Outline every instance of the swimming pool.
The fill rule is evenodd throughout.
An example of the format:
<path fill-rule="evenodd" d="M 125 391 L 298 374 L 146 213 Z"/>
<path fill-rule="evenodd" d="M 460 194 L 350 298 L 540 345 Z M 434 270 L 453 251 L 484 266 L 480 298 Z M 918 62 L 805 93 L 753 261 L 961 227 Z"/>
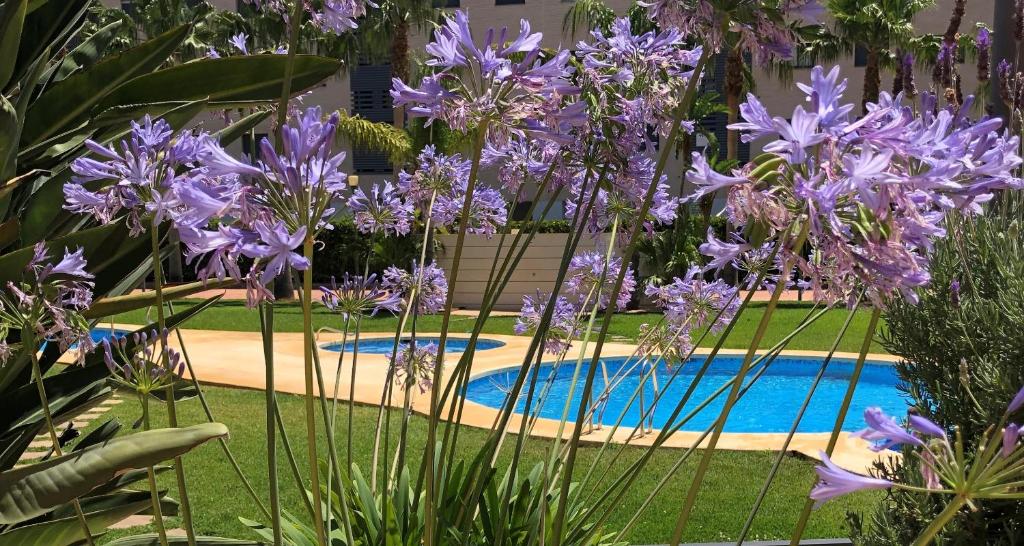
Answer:
<path fill-rule="evenodd" d="M 779 356 L 766 372 L 735 405 L 725 426 L 725 432 L 785 433 L 789 431 L 823 358 Z M 842 429 L 849 431 L 864 428 L 863 413 L 867 407 L 878 406 L 891 415 L 901 416 L 907 411 L 907 401 L 897 387 L 898 379 L 892 366 L 884 362 L 867 361 Z M 803 433 L 831 432 L 855 364 L 855 360 L 833 358 L 797 430 Z M 639 366 L 629 370 L 623 357 L 604 359 L 611 382 L 615 382 L 615 374 L 621 370 L 623 379 L 610 395 L 601 422 L 613 426 L 637 389 L 641 372 Z M 539 409 L 541 418 L 561 419 L 575 366 L 573 361 L 562 364 L 552 376 L 552 363 L 541 364 L 537 393 L 550 378 L 550 393 Z M 518 368 L 501 370 L 475 378 L 467 385 L 466 395 L 469 400 L 493 408 L 500 408 L 518 374 Z M 683 418 L 736 374 L 742 362 L 742 356 L 717 356 L 680 414 Z M 662 428 L 692 382 L 705 357 L 697 355 L 690 359 L 662 397 L 654 413 L 654 428 Z M 694 415 L 681 429 L 685 431 L 704 431 L 712 424 L 722 410 L 728 389 L 707 407 Z M 570 419 L 576 416 L 589 361 L 585 361 L 571 402 Z M 623 426 L 636 427 L 641 414 L 639 400 L 634 400 L 626 411 Z M 663 389 L 672 372 L 663 363 L 657 370 L 658 385 Z M 594 393 L 601 393 L 606 385 L 599 367 L 594 383 Z M 645 403 L 649 404 L 654 398 L 654 387 L 649 377 L 644 390 Z M 522 396 L 515 411 L 523 414 L 526 399 Z M 537 399 L 533 410 L 541 403 Z"/>
<path fill-rule="evenodd" d="M 114 339 L 118 339 L 123 337 L 132 333 L 132 330 L 127 330 L 100 326 L 91 329 L 90 333 L 93 343 L 98 345 L 104 341 L 102 340 L 110 338 L 112 334 Z M 69 349 L 77 349 L 77 343 L 74 343 Z"/>
<path fill-rule="evenodd" d="M 358 348 L 360 354 L 382 354 L 389 355 L 393 352 L 394 337 L 381 338 L 361 339 Z M 446 353 L 464 352 L 468 346 L 469 338 L 454 338 L 450 337 L 446 340 L 445 349 Z M 486 338 L 478 338 L 476 342 L 476 351 L 483 351 L 503 347 L 505 343 L 498 340 Z M 440 337 L 416 337 L 416 346 L 421 347 L 428 344 L 439 344 Z M 334 342 L 320 346 L 325 350 L 339 352 L 341 348 L 341 342 Z M 345 344 L 344 352 L 349 353 L 355 349 L 355 341 L 350 341 Z M 407 346 L 410 342 L 411 338 L 403 338 L 402 343 Z"/>

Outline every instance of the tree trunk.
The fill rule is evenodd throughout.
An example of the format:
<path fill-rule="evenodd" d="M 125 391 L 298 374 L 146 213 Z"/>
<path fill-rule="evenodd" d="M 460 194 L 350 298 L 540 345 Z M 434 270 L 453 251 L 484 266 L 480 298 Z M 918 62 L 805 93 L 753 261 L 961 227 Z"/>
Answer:
<path fill-rule="evenodd" d="M 728 110 L 727 119 L 729 125 L 737 123 L 739 114 L 739 108 L 743 87 L 743 78 L 744 62 L 741 48 L 737 46 L 730 51 L 726 61 L 726 76 L 724 84 L 724 91 Z M 739 133 L 734 130 L 727 130 L 727 160 L 738 160 L 739 154 Z"/>
<path fill-rule="evenodd" d="M 876 104 L 879 98 L 881 81 L 880 80 L 880 53 L 877 49 L 871 48 L 867 54 L 867 62 L 865 71 L 862 103 L 862 107 L 865 114 L 867 113 L 866 105 L 870 102 Z"/>
<path fill-rule="evenodd" d="M 409 70 L 408 37 L 409 25 L 407 20 L 403 19 L 395 26 L 393 36 L 392 34 L 390 57 L 392 76 L 408 82 L 409 78 Z M 403 106 L 393 107 L 393 123 L 396 128 L 403 129 L 405 125 L 405 112 Z M 398 176 L 403 166 L 397 163 L 393 165 L 394 176 Z"/>

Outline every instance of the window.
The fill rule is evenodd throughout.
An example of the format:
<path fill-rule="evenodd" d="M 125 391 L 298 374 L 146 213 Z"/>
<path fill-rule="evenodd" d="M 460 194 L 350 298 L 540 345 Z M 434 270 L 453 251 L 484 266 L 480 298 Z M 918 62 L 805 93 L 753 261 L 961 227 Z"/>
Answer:
<path fill-rule="evenodd" d="M 431 5 L 435 8 L 456 8 L 460 7 L 460 0 L 433 0 Z"/>
<path fill-rule="evenodd" d="M 525 4 L 525 0 L 495 0 L 495 5 L 510 5 Z"/>
<path fill-rule="evenodd" d="M 134 18 L 136 14 L 136 10 L 134 0 L 121 0 L 120 4 L 121 10 L 125 12 L 130 18 Z"/>
<path fill-rule="evenodd" d="M 352 113 L 370 121 L 392 123 L 394 119 L 391 95 L 391 69 L 389 64 L 372 64 L 361 62 L 351 72 L 350 77 L 351 87 Z M 352 156 L 355 174 L 384 174 L 391 173 L 393 168 L 384 152 L 353 147 Z"/>
<path fill-rule="evenodd" d="M 866 67 L 868 60 L 868 51 L 866 47 L 862 45 L 858 44 L 855 48 L 854 57 L 854 65 L 857 67 Z"/>

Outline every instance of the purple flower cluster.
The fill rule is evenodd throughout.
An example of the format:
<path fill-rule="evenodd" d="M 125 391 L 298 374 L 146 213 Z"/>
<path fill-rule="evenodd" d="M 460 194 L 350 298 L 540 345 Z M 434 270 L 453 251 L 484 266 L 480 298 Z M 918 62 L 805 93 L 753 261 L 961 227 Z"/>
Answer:
<path fill-rule="evenodd" d="M 393 184 L 386 181 L 383 185 L 374 184 L 369 195 L 361 188 L 356 188 L 347 201 L 347 205 L 354 218 L 355 224 L 360 232 L 372 234 L 380 233 L 386 236 L 406 235 L 410 232 L 412 225 L 415 211 L 412 203 L 404 199 L 397 192 Z"/>
<path fill-rule="evenodd" d="M 421 394 L 427 392 L 433 384 L 433 371 L 437 363 L 438 345 L 434 343 L 422 344 L 407 343 L 398 353 L 392 364 L 394 368 L 396 380 L 407 387 L 417 386 Z"/>
<path fill-rule="evenodd" d="M 330 286 L 321 286 L 322 301 L 326 308 L 332 311 L 339 312 L 346 321 L 353 317 L 368 316 L 373 316 L 381 310 L 396 312 L 400 310 L 402 301 L 399 294 L 385 290 L 377 279 L 376 274 L 372 274 L 365 278 L 361 276 L 351 276 L 345 273 L 340 284 L 332 277 Z"/>
<path fill-rule="evenodd" d="M 929 491 L 953 490 L 978 498 L 984 498 L 988 495 L 999 497 L 1016 488 L 1024 468 L 1020 443 L 1022 430 L 1018 423 L 1007 423 L 991 441 L 984 437 L 977 443 L 979 451 L 967 459 L 961 449 L 954 449 L 944 428 L 920 415 L 909 413 L 906 424 L 902 425 L 875 406 L 864 411 L 868 427 L 853 435 L 874 443 L 869 448 L 875 452 L 901 445 L 909 447 L 919 462 L 923 482 Z M 838 496 L 864 489 L 886 489 L 903 485 L 892 481 L 855 474 L 839 468 L 822 452 L 823 466 L 816 469 L 821 480 L 811 493 L 811 498 L 821 503 Z M 1009 404 L 1000 424 L 1005 423 L 1024 406 L 1024 387 Z M 983 467 L 981 473 L 971 468 L 971 475 L 984 476 L 975 483 L 959 483 L 957 477 L 967 475 L 969 465 Z"/>
<path fill-rule="evenodd" d="M 797 38 L 792 23 L 803 21 L 816 21 L 825 10 L 817 0 L 745 0 L 726 2 L 715 0 L 655 0 L 640 3 L 648 9 L 648 15 L 662 28 L 674 28 L 689 36 L 701 36 L 707 46 L 717 51 L 724 45 L 726 33 L 736 33 L 735 43 L 745 51 L 755 51 L 759 62 L 766 63 L 775 60 L 793 59 Z"/>
<path fill-rule="evenodd" d="M 570 187 L 569 197 L 565 203 L 565 216 L 585 225 L 592 234 L 604 232 L 617 220 L 627 227 L 633 222 L 641 221 L 650 233 L 655 224 L 666 225 L 674 222 L 680 200 L 670 195 L 666 176 L 662 175 L 654 189 L 652 204 L 646 217 L 639 218 L 638 212 L 651 188 L 655 171 L 655 163 L 644 154 L 638 154 L 605 176 L 611 182 L 607 186 L 595 184 L 583 178 L 576 178 Z M 589 214 L 584 215 L 589 206 Z"/>
<path fill-rule="evenodd" d="M 551 318 L 548 328 L 543 331 L 543 341 L 545 352 L 556 355 L 562 355 L 570 348 L 572 339 L 579 335 L 580 327 L 580 309 L 564 296 L 557 296 L 555 300 Z M 521 335 L 533 335 L 539 332 L 542 319 L 546 311 L 550 296 L 538 292 L 535 297 L 524 295 L 521 311 L 513 327 L 516 334 Z"/>
<path fill-rule="evenodd" d="M 102 159 L 80 158 L 71 165 L 77 177 L 65 187 L 66 208 L 108 222 L 124 211 L 134 236 L 143 230 L 142 215 L 149 214 L 154 225 L 169 218 L 185 245 L 188 263 L 200 261 L 199 278 L 234 276 L 247 282 L 250 306 L 271 296 L 265 285 L 288 269 L 305 270 L 310 263 L 295 250 L 328 226 L 327 220 L 335 213 L 332 204 L 347 187 L 347 177 L 340 169 L 345 153 L 332 153 L 338 121 L 337 113 L 324 120 L 318 106 L 306 109 L 293 123 L 282 127 L 283 148 L 279 153 L 266 138 L 259 145 L 261 160 L 254 164 L 234 158 L 208 133 L 174 132 L 165 121 L 147 118 L 133 124 L 128 139 L 122 142 L 120 153 L 90 140 L 86 146 Z M 237 262 L 244 257 L 256 262 L 245 276 Z M 82 184 L 103 181 L 106 185 L 92 192 Z"/>
<path fill-rule="evenodd" d="M 721 330 L 732 320 L 739 308 L 739 301 L 736 289 L 719 279 L 712 282 L 705 281 L 699 267 L 691 267 L 683 278 L 676 277 L 669 283 L 660 286 L 648 285 L 645 292 L 664 312 L 665 322 L 656 327 L 645 324 L 641 326 L 641 338 L 644 342 L 642 348 L 647 352 L 657 352 L 678 360 L 685 357 L 692 349 L 691 332 L 707 327 L 716 332 Z"/>
<path fill-rule="evenodd" d="M 356 20 L 366 15 L 368 7 L 377 8 L 376 4 L 368 1 L 352 0 L 323 0 L 319 2 L 304 2 L 304 6 L 312 21 L 319 29 L 339 35 L 344 34 L 358 27 Z M 269 12 L 279 14 L 286 18 L 290 16 L 287 3 L 283 0 L 243 0 Z"/>
<path fill-rule="evenodd" d="M 595 304 L 602 309 L 607 308 L 611 303 L 613 289 L 622 266 L 622 259 L 614 256 L 609 261 L 600 252 L 592 251 L 575 255 L 571 260 L 567 271 L 564 289 L 569 300 L 585 309 Z M 614 295 L 616 309 L 625 310 L 636 287 L 636 280 L 632 267 L 627 267 L 623 283 L 618 293 Z"/>
<path fill-rule="evenodd" d="M 539 137 L 567 141 L 566 134 L 572 127 L 584 123 L 583 106 L 577 103 L 563 104 L 565 97 L 578 94 L 579 90 L 567 82 L 572 70 L 569 64 L 569 51 L 561 50 L 549 55 L 540 49 L 541 33 L 531 33 L 529 22 L 521 21 L 519 34 L 509 41 L 508 29 L 488 30 L 483 45 L 478 45 L 469 27 L 468 15 L 462 10 L 455 12 L 454 18 L 446 18 L 434 33 L 434 40 L 425 47 L 430 58 L 425 63 L 437 71 L 423 78 L 418 88 L 413 88 L 396 78 L 391 92 L 395 105 L 406 106 L 410 116 L 428 117 L 428 123 L 438 118 L 454 129 L 465 132 L 487 123 L 489 142 L 500 144 L 510 135 Z"/>
<path fill-rule="evenodd" d="M 177 196 L 176 188 L 181 184 L 194 182 L 198 175 L 195 168 L 202 150 L 210 138 L 207 134 L 193 135 L 187 132 L 175 133 L 165 120 L 153 120 L 149 115 L 131 125 L 130 134 L 116 147 L 110 147 L 89 139 L 84 145 L 95 157 L 82 157 L 72 162 L 73 181 L 64 185 L 65 208 L 73 212 L 92 215 L 98 222 L 109 223 L 122 213 L 126 216 L 133 237 L 144 231 L 142 217 L 147 214 L 155 215 L 158 222 L 167 218 L 171 211 L 183 209 L 184 205 Z M 105 183 L 94 191 L 85 186 L 95 187 L 97 182 Z"/>
<path fill-rule="evenodd" d="M 381 290 L 388 292 L 393 297 L 398 296 L 402 301 L 402 305 L 407 307 L 415 301 L 417 313 L 422 314 L 435 314 L 441 312 L 445 307 L 448 289 L 448 283 L 444 270 L 432 262 L 421 269 L 418 265 L 414 267 L 412 273 L 394 266 L 387 268 L 383 273 L 381 283 Z"/>
<path fill-rule="evenodd" d="M 161 342 L 166 343 L 168 331 L 164 330 L 161 334 L 154 330 L 149 333 L 135 333 L 132 337 L 133 348 L 129 349 L 128 337 L 122 337 L 113 341 L 108 338 L 103 340 L 104 361 L 111 372 L 111 378 L 117 383 L 144 395 L 157 391 L 174 383 L 184 376 L 185 364 L 178 352 L 168 346 L 166 362 L 162 355 Z"/>
<path fill-rule="evenodd" d="M 12 350 L 6 341 L 9 330 L 31 331 L 37 342 L 55 342 L 62 352 L 77 345 L 77 362 L 83 363 L 85 357 L 94 347 L 88 322 L 79 314 L 92 304 L 93 275 L 87 272 L 82 247 L 71 253 L 65 248 L 64 257 L 54 264 L 43 242 L 35 244 L 32 258 L 26 268 L 26 276 L 23 283 L 7 282 L 7 292 L 0 292 L 0 366 L 12 356 Z M 35 351 L 37 347 L 24 349 Z"/>
<path fill-rule="evenodd" d="M 813 70 L 810 85 L 797 84 L 807 94 L 809 109 L 797 106 L 790 120 L 770 116 L 753 95 L 740 109 L 744 121 L 731 127 L 745 132 L 744 139 L 770 138 L 764 149 L 767 153 L 743 169 L 727 174 L 715 173 L 703 158 L 696 154 L 688 178 L 697 187 L 691 199 L 723 189 L 728 189 L 727 212 L 732 223 L 746 233 L 748 244 L 735 235 L 730 243 L 711 238 L 700 250 L 711 257 L 714 266 L 745 259 L 741 255 L 767 242 L 784 245 L 780 253 L 789 263 L 795 263 L 818 299 L 829 302 L 849 300 L 860 286 L 866 287 L 869 298 L 877 304 L 898 293 L 914 301 L 914 289 L 928 283 L 927 259 L 935 238 L 944 236 L 943 219 L 951 210 L 975 214 L 997 191 L 1024 187 L 1012 172 L 1021 164 L 1017 137 L 999 133 L 1000 119 L 986 117 L 974 123 L 967 118 L 971 98 L 960 107 L 937 108 L 935 96 L 923 95 L 920 116 L 902 102 L 902 95 L 894 97 L 884 93 L 878 104 L 869 104 L 866 116 L 851 121 L 853 105 L 840 103 L 847 81 L 840 81 L 838 68 L 826 73 L 819 66 Z M 798 229 L 805 229 L 811 250 L 808 258 L 786 247 L 791 241 L 776 241 L 784 232 L 795 238 Z"/>

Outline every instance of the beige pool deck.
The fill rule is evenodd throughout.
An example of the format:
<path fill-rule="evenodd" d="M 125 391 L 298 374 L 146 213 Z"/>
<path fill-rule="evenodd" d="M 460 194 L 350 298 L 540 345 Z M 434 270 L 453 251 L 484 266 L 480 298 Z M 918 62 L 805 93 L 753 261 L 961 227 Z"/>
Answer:
<path fill-rule="evenodd" d="M 181 329 L 197 377 L 201 383 L 263 390 L 265 386 L 262 341 L 259 332 L 246 332 Z M 278 392 L 304 394 L 305 384 L 301 333 L 275 333 L 274 338 L 275 385 Z M 530 343 L 530 337 L 484 334 L 486 338 L 505 342 L 503 347 L 476 352 L 472 366 L 473 378 L 504 368 L 520 365 Z M 354 397 L 357 403 L 376 405 L 380 403 L 386 378 L 387 359 L 385 355 L 360 354 L 358 358 Z M 858 472 L 865 472 L 879 456 L 867 449 L 867 443 L 844 432 L 840 437 L 832 458 L 839 465 Z M 718 443 L 718 448 L 732 450 L 781 450 L 786 437 L 785 433 L 724 433 Z M 827 445 L 829 433 L 797 433 L 787 449 L 815 459 Z M 467 400 L 462 418 L 462 424 L 491 429 L 498 411 Z M 329 396 L 333 393 L 339 353 L 321 349 L 319 353 L 324 375 L 325 388 Z M 667 448 L 689 448 L 700 438 L 701 433 L 681 431 L 673 434 L 663 445 Z M 634 427 L 622 427 L 611 438 L 615 442 L 641 446 L 652 444 L 655 434 L 629 439 Z M 346 354 L 342 363 L 341 380 L 338 386 L 338 399 L 348 399 L 352 354 Z M 557 433 L 558 421 L 540 418 L 532 431 L 533 436 L 554 437 Z M 602 351 L 603 356 L 628 356 L 634 354 L 635 345 L 607 342 Z M 611 427 L 605 426 L 603 430 L 593 430 L 580 438 L 585 443 L 601 443 L 606 439 Z M 414 389 L 413 410 L 422 414 L 428 413 L 429 399 Z M 319 335 L 317 346 L 340 341 L 340 334 Z M 458 360 L 460 353 L 448 353 L 445 380 L 450 376 L 450 370 Z M 821 351 L 785 351 L 784 355 L 803 356 L 825 356 Z M 393 338 L 393 333 L 362 334 L 361 339 Z M 894 361 L 890 355 L 871 354 L 868 359 L 876 361 Z M 519 431 L 520 419 L 516 414 L 509 423 L 510 432 Z M 391 405 L 401 406 L 401 393 L 395 392 Z M 837 357 L 856 358 L 856 354 L 836 353 Z M 737 350 L 722 350 L 721 354 L 744 354 Z M 449 339 L 468 338 L 466 334 L 452 334 Z M 132 329 L 139 327 L 125 324 L 116 327 Z M 801 404 L 803 398 L 783 402 Z M 425 338 L 437 333 L 419 333 Z"/>

